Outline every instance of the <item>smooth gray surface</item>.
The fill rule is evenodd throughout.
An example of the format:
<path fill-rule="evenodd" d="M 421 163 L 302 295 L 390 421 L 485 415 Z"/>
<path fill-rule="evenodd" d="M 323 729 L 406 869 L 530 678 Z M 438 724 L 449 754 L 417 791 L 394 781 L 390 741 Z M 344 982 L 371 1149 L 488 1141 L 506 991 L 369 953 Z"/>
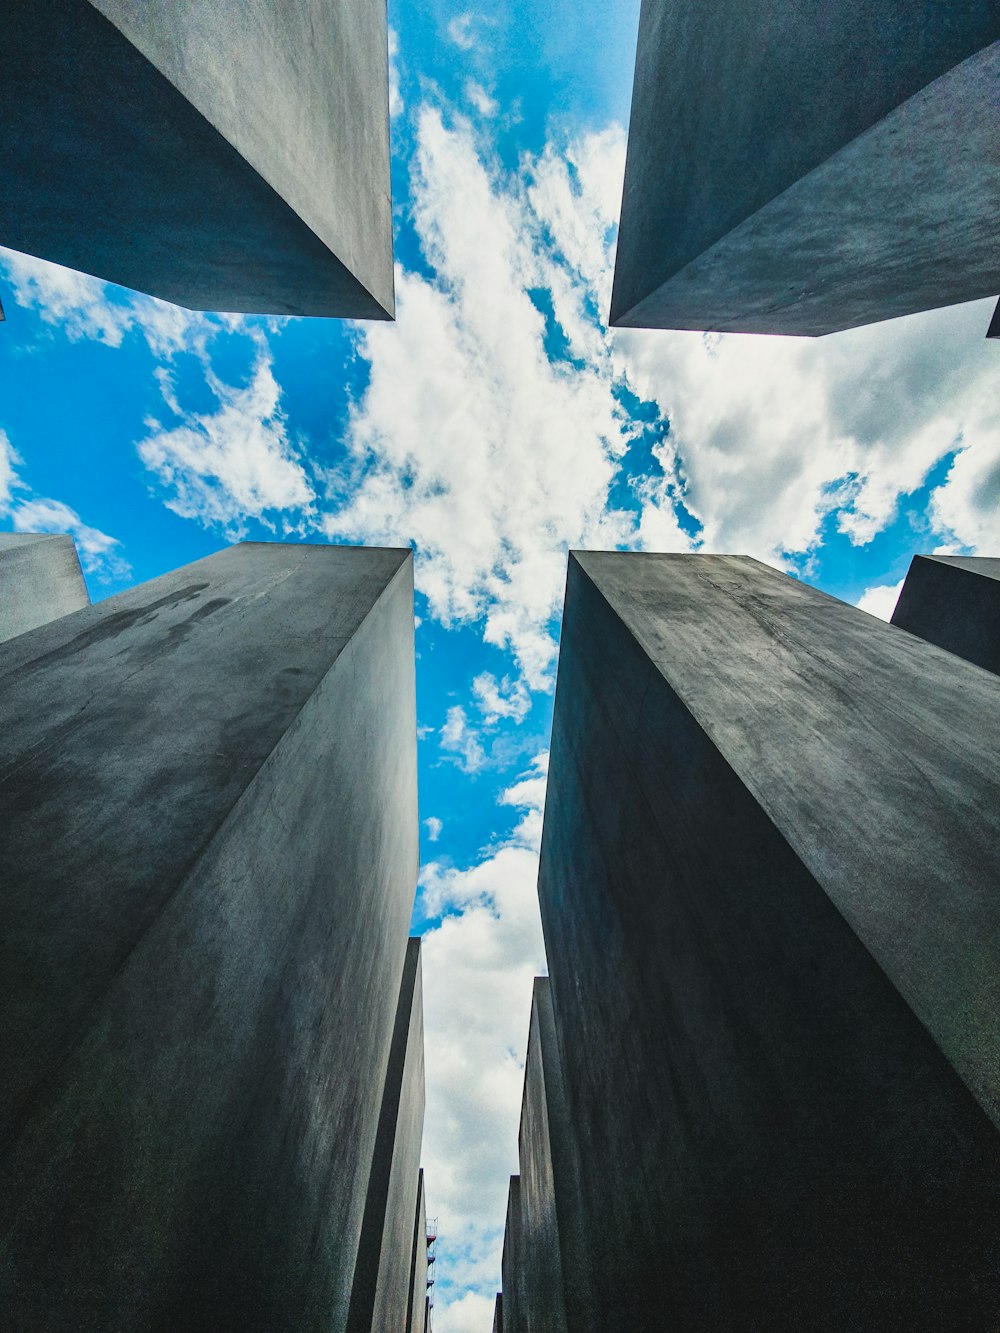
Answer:
<path fill-rule="evenodd" d="M 1000 674 L 1000 558 L 932 556 L 917 555 L 913 558 L 892 617 L 891 623 L 995 674 Z"/>
<path fill-rule="evenodd" d="M 592 1275 L 586 1265 L 575 1128 L 566 1101 L 548 978 L 540 976 L 534 983 L 519 1137 L 519 1167 L 522 1220 L 521 1261 L 526 1322 L 529 1333 L 553 1333 L 584 1327 L 590 1305 L 588 1291 Z"/>
<path fill-rule="evenodd" d="M 501 1267 L 501 1284 L 504 1295 L 503 1308 L 503 1326 L 506 1333 L 528 1333 L 527 1313 L 523 1298 L 522 1247 L 523 1217 L 519 1176 L 512 1176 L 510 1180 Z"/>
<path fill-rule="evenodd" d="M 0 1300 L 7 1329 L 343 1329 L 396 1010 L 417 869 L 412 561 L 405 551 L 252 543 L 237 546 L 15 639 L 0 649 L 0 1016 L 5 1037 L 0 1085 Z"/>
<path fill-rule="evenodd" d="M 614 1283 L 596 1286 L 592 1329 L 702 1329 L 984 1328 L 995 1316 L 1000 1289 L 1000 1138 L 997 1133 L 1000 957 L 1000 683 L 983 671 L 753 561 L 737 557 L 580 553 L 570 557 L 539 880 L 552 997 L 571 1115 L 580 1136 L 585 1224 L 592 1270 L 614 1273 Z"/>
<path fill-rule="evenodd" d="M 414 1222 L 421 1176 L 419 1167 L 425 1099 L 420 938 L 411 938 L 408 942 L 377 1133 L 347 1325 L 348 1333 L 368 1333 L 376 1329 L 406 1330 L 410 1311 Z"/>
<path fill-rule="evenodd" d="M 817 334 L 994 293 L 997 282 L 992 220 L 1000 206 L 996 151 L 1000 120 L 995 97 L 1000 14 L 994 0 L 972 0 L 960 6 L 937 0 L 902 5 L 893 0 L 754 0 L 725 3 L 711 12 L 662 0 L 643 0 L 611 317 L 612 325 Z"/>
<path fill-rule="evenodd" d="M 0 20 L 0 113 L 9 131 L 0 147 L 0 243 L 198 309 L 391 319 L 393 307 L 386 10 L 380 0 L 248 0 L 235 6 L 222 0 L 69 0 L 7 4 Z"/>
<path fill-rule="evenodd" d="M 417 1203 L 414 1212 L 408 1307 L 405 1325 L 406 1333 L 425 1333 L 428 1265 L 428 1254 L 424 1173 L 421 1167 L 418 1178 Z"/>
<path fill-rule="evenodd" d="M 90 601 L 73 539 L 69 535 L 0 532 L 0 643 L 89 605 Z"/>

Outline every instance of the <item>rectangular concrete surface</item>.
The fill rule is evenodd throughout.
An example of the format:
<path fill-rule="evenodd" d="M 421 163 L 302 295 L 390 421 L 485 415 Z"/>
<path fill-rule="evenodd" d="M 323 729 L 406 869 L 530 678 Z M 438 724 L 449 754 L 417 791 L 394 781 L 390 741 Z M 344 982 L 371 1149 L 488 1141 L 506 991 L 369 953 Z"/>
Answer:
<path fill-rule="evenodd" d="M 506 1333 L 528 1333 L 527 1310 L 524 1300 L 523 1269 L 523 1214 L 519 1176 L 510 1176 L 507 1210 L 503 1245 L 501 1271 L 501 1283 L 503 1294 L 503 1326 Z"/>
<path fill-rule="evenodd" d="M 428 1254 L 426 1204 L 423 1169 L 420 1169 L 418 1178 L 417 1201 L 414 1213 L 408 1305 L 405 1327 L 406 1333 L 426 1333 L 426 1308 L 427 1298 Z"/>
<path fill-rule="evenodd" d="M 22 533 L 0 533 L 0 643 L 88 605 L 90 601 L 75 545 L 71 536 L 59 534 Z"/>
<path fill-rule="evenodd" d="M 994 148 L 1000 134 L 1000 106 L 994 94 L 1000 70 L 1000 11 L 993 0 L 952 5 L 939 0 L 729 0 L 709 8 L 663 0 L 642 0 L 626 168 L 610 323 L 616 326 L 816 335 L 996 293 L 995 218 L 1000 204 Z"/>
<path fill-rule="evenodd" d="M 408 941 L 376 1139 L 347 1327 L 350 1333 L 366 1333 L 375 1329 L 407 1330 L 411 1311 L 414 1217 L 419 1208 L 422 1180 L 419 1167 L 425 1102 L 422 989 L 419 937 Z M 426 1237 L 424 1241 L 424 1266 L 426 1271 Z"/>
<path fill-rule="evenodd" d="M 0 1090 L 0 1306 L 7 1329 L 344 1329 L 397 1010 L 417 868 L 412 563 L 409 551 L 247 542 L 11 640 L 0 648 L 0 1020 L 4 1036 Z"/>
<path fill-rule="evenodd" d="M 995 674 L 1000 674 L 1000 558 L 918 555 L 913 558 L 892 617 L 891 623 Z"/>
<path fill-rule="evenodd" d="M 519 1136 L 519 1168 L 521 1211 L 521 1250 L 520 1269 L 528 1333 L 558 1333 L 584 1327 L 591 1304 L 588 1287 L 595 1276 L 586 1266 L 576 1128 L 567 1105 L 548 977 L 538 977 L 534 983 Z"/>
<path fill-rule="evenodd" d="M 568 1107 L 578 1136 L 588 1263 L 614 1280 L 596 1284 L 588 1329 L 985 1328 L 996 1318 L 1000 1264 L 1000 680 L 749 558 L 578 552 L 570 556 L 540 867 L 539 895 Z"/>
<path fill-rule="evenodd" d="M 389 167 L 387 22 L 384 0 L 245 0 L 236 6 L 223 0 L 76 0 L 22 0 L 4 7 L 0 21 L 0 113 L 8 130 L 0 147 L 0 243 L 196 309 L 387 319 L 393 316 L 392 228 Z"/>

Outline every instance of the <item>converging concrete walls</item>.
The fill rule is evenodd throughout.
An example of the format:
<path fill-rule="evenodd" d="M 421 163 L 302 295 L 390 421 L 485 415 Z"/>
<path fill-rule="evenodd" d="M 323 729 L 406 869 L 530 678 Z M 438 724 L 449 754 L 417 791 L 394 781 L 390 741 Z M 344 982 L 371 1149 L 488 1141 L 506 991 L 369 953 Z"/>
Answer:
<path fill-rule="evenodd" d="M 625 179 L 610 322 L 614 326 L 816 335 L 997 293 L 1000 284 L 994 220 L 1000 211 L 996 145 L 1000 138 L 1000 11 L 992 0 L 953 4 L 937 0 L 730 0 L 710 8 L 664 0 L 642 0 Z"/>
<path fill-rule="evenodd" d="M 1000 558 L 916 555 L 913 559 L 890 622 L 1000 676 Z"/>
<path fill-rule="evenodd" d="M 69 535 L 30 533 L 0 533 L 0 643 L 89 605 L 89 598 L 75 544 Z"/>
<path fill-rule="evenodd" d="M 384 0 L 245 0 L 237 5 L 218 0 L 60 0 L 25 0 L 5 7 L 0 23 L 0 113 L 6 131 L 0 146 L 0 243 L 195 309 L 386 319 L 394 312 L 388 121 L 387 23 Z"/>
<path fill-rule="evenodd" d="M 569 561 L 539 879 L 555 1042 L 542 1043 L 546 1090 L 557 1050 L 567 1111 L 561 1121 L 580 1161 L 578 1193 L 550 1177 L 561 1240 L 569 1218 L 581 1229 L 590 1305 L 566 1322 L 575 1330 L 697 1330 L 987 1327 L 1000 1295 L 1000 899 L 1000 680 L 955 656 L 745 557 L 578 552 Z M 528 1056 L 518 1189 L 512 1181 L 504 1256 L 504 1323 L 531 1329 L 531 1273 L 549 1264 L 551 1225 L 536 1228 L 537 1256 L 526 1242 L 526 1160 L 545 1164 L 537 1064 Z M 553 1168 L 558 1144 L 549 1098 L 549 1144 Z"/>
<path fill-rule="evenodd" d="M 423 1204 L 422 1177 L 419 1167 L 425 1101 L 423 1035 L 422 981 L 419 938 L 411 938 L 408 942 L 374 1152 L 347 1327 L 350 1333 L 367 1333 L 378 1328 L 408 1333 L 415 1261 L 414 1217 Z M 424 1270 L 426 1274 L 426 1236 L 423 1237 Z"/>
<path fill-rule="evenodd" d="M 409 1055 L 397 1096 L 407 1109 L 407 1168 L 413 1177 L 399 1269 L 408 1277 L 422 1094 L 418 979 L 404 968 L 417 869 L 412 563 L 409 551 L 250 543 L 234 547 L 19 637 L 0 647 L 0 1017 L 4 1034 L 0 1088 L 0 1303 L 7 1328 L 344 1330 L 388 1074 L 397 1070 L 401 984 L 409 977 Z"/>

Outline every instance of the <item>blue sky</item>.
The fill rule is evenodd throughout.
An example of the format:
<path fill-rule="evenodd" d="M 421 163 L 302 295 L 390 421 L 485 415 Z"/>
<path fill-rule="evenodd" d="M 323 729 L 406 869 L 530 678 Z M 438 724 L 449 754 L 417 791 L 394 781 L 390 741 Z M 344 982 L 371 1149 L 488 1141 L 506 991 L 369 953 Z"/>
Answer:
<path fill-rule="evenodd" d="M 245 538 L 414 544 L 417 558 L 418 696 L 423 867 L 415 924 L 424 931 L 428 1090 L 425 1148 L 430 1212 L 439 1214 L 438 1333 L 490 1329 L 508 1175 L 516 1166 L 516 1137 L 532 975 L 545 968 L 534 890 L 565 553 L 570 545 L 751 553 L 848 600 L 887 615 L 913 551 L 996 552 L 1000 543 L 999 347 L 983 340 L 991 305 L 980 302 L 815 341 L 605 330 L 639 3 L 596 5 L 588 18 L 567 1 L 494 5 L 482 13 L 440 0 L 416 4 L 393 3 L 393 156 L 398 318 L 394 326 L 194 315 L 9 252 L 0 252 L 0 290 L 9 321 L 0 327 L 0 526 L 74 532 L 95 599 Z"/>

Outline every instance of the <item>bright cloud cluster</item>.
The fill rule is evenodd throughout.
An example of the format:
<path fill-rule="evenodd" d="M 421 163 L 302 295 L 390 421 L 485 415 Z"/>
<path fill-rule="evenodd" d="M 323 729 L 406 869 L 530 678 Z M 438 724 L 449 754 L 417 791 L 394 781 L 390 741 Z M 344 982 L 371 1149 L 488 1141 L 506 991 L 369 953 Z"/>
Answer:
<path fill-rule="evenodd" d="M 633 520 L 608 504 L 617 464 L 630 439 L 631 426 L 613 394 L 609 359 L 576 364 L 549 356 L 546 319 L 531 297 L 539 289 L 578 312 L 586 292 L 567 297 L 573 275 L 542 239 L 549 219 L 534 207 L 522 181 L 506 181 L 479 156 L 471 131 L 447 128 L 440 112 L 425 107 L 420 113 L 414 175 L 414 220 L 421 244 L 435 271 L 434 279 L 398 271 L 396 326 L 369 326 L 362 335 L 361 349 L 370 362 L 370 382 L 350 422 L 349 445 L 362 466 L 358 485 L 342 507 L 324 517 L 329 536 L 381 543 L 416 542 L 419 587 L 427 596 L 432 614 L 446 624 L 482 619 L 486 642 L 512 651 L 527 682 L 536 688 L 548 682 L 556 649 L 550 625 L 560 603 L 568 545 L 615 546 L 629 538 Z M 608 139 L 590 154 L 606 173 L 601 153 L 620 157 L 621 142 Z M 591 345 L 579 318 L 578 343 Z"/>
<path fill-rule="evenodd" d="M 307 510 L 315 497 L 309 478 L 287 434 L 284 416 L 279 407 L 280 392 L 266 354 L 259 356 L 249 384 L 244 387 L 227 386 L 209 372 L 207 381 L 219 405 L 214 413 L 189 413 L 168 395 L 169 406 L 184 420 L 181 426 L 166 429 L 153 422 L 153 432 L 136 446 L 141 459 L 167 491 L 166 505 L 181 516 L 219 527 L 235 538 L 244 534 L 247 517 L 267 522 L 270 511 Z"/>

